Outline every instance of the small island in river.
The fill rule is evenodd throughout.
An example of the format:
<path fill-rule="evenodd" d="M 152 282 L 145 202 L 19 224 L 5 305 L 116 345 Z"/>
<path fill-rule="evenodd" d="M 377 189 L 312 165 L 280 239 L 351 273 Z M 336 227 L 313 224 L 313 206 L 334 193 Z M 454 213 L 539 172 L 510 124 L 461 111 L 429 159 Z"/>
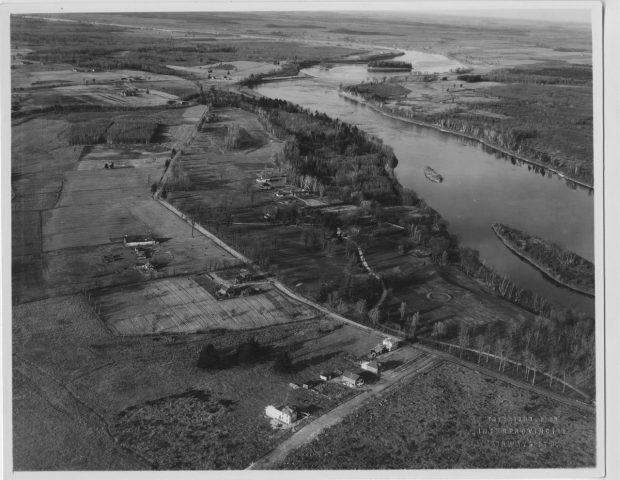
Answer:
<path fill-rule="evenodd" d="M 556 244 L 542 238 L 528 234 L 516 229 L 500 223 L 493 223 L 492 228 L 495 233 L 509 249 L 523 259 L 527 261 L 557 283 L 583 294 L 594 296 L 595 281 L 594 276 L 594 265 L 590 262 L 577 254 L 564 249 Z"/>
<path fill-rule="evenodd" d="M 399 61 L 379 60 L 369 62 L 367 67 L 368 71 L 384 71 L 388 72 L 393 71 L 404 71 L 409 72 L 414 68 L 410 62 Z"/>

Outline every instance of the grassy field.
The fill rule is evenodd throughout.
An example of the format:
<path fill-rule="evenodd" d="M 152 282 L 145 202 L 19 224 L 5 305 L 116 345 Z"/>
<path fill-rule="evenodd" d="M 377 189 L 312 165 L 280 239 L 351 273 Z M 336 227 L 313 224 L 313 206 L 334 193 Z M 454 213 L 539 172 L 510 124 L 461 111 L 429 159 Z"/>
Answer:
<path fill-rule="evenodd" d="M 265 405 L 289 403 L 316 417 L 353 394 L 354 390 L 332 385 L 320 394 L 304 389 L 291 390 L 289 384 L 318 379 L 319 371 L 351 368 L 351 361 L 380 341 L 380 337 L 325 319 L 309 320 L 246 331 L 219 330 L 198 334 L 169 334 L 123 337 L 114 336 L 82 295 L 56 298 L 15 306 L 13 319 L 15 468 L 19 470 L 42 469 L 133 469 L 138 468 L 243 469 L 290 434 L 290 430 L 273 429 L 263 414 Z M 233 355 L 253 338 L 260 346 L 260 355 L 218 368 L 200 369 L 196 365 L 202 347 L 210 343 L 223 355 Z M 288 352 L 294 366 L 288 373 L 278 373 L 272 369 L 279 352 Z"/>
<path fill-rule="evenodd" d="M 18 303 L 58 293 L 66 294 L 91 288 L 144 280 L 152 277 L 192 273 L 236 263 L 235 259 L 204 237 L 194 236 L 191 227 L 168 212 L 151 198 L 151 185 L 160 179 L 171 148 L 181 148 L 205 107 L 191 107 L 186 109 L 170 110 L 150 113 L 145 117 L 165 127 L 155 144 L 117 144 L 68 146 L 71 125 L 98 121 L 127 122 L 127 115 L 104 112 L 48 115 L 46 119 L 37 118 L 25 121 L 14 121 L 12 168 L 14 198 L 12 202 L 14 301 Z M 156 272 L 141 273 L 134 268 L 137 262 L 135 254 L 122 246 L 122 235 L 145 234 L 149 232 L 165 240 L 155 252 Z M 115 169 L 104 169 L 104 163 L 117 165 Z"/>
<path fill-rule="evenodd" d="M 386 398 L 375 401 L 346 418 L 338 425 L 326 431 L 311 443 L 290 454 L 280 467 L 287 469 L 450 469 L 477 468 L 568 468 L 591 467 L 595 466 L 595 422 L 594 416 L 483 376 L 474 371 L 451 365 L 445 364 L 390 393 Z"/>

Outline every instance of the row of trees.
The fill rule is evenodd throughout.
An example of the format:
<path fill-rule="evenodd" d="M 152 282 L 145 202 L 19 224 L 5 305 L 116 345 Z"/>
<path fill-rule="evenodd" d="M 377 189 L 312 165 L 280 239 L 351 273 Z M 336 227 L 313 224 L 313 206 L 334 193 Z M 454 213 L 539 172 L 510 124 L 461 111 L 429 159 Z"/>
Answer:
<path fill-rule="evenodd" d="M 588 394 L 594 395 L 595 384 L 594 380 L 595 358 L 594 321 L 586 315 L 569 310 L 560 312 L 556 312 L 550 317 L 537 316 L 526 320 L 494 323 L 481 326 L 470 326 L 465 323 L 453 323 L 439 322 L 434 325 L 431 337 L 440 340 L 447 340 L 462 347 L 476 350 L 478 363 L 485 359 L 489 363 L 489 355 L 494 357 L 498 370 L 503 371 L 508 367 L 519 370 L 512 362 L 523 364 L 522 376 L 534 384 L 537 372 L 545 372 L 551 375 L 546 377 L 551 387 L 555 377 L 578 387 L 585 389 Z"/>

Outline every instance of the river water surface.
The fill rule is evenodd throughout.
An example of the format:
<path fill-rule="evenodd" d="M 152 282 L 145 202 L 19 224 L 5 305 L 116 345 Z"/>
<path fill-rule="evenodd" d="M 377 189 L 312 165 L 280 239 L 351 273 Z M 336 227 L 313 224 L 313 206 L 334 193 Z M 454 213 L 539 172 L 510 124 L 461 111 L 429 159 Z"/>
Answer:
<path fill-rule="evenodd" d="M 392 147 L 399 161 L 396 173 L 401 185 L 412 189 L 448 221 L 450 232 L 458 235 L 462 244 L 479 250 L 481 259 L 525 288 L 532 290 L 564 306 L 575 306 L 589 313 L 594 313 L 594 299 L 555 285 L 538 271 L 517 257 L 506 248 L 490 229 L 493 222 L 500 222 L 552 241 L 579 254 L 590 261 L 594 261 L 594 197 L 591 191 L 581 188 L 569 188 L 564 180 L 548 172 L 544 175 L 503 155 L 493 152 L 479 143 L 427 127 L 423 127 L 385 116 L 368 107 L 338 95 L 339 83 L 349 84 L 366 79 L 368 75 L 363 65 L 341 65 L 329 70 L 316 67 L 304 71 L 315 78 L 261 84 L 255 89 L 267 97 L 284 99 L 356 125 L 363 130 L 382 139 L 384 143 Z M 425 178 L 423 171 L 429 165 L 444 177 L 444 182 L 436 185 Z M 443 64 L 433 55 L 433 71 L 445 71 L 456 66 L 448 60 Z"/>

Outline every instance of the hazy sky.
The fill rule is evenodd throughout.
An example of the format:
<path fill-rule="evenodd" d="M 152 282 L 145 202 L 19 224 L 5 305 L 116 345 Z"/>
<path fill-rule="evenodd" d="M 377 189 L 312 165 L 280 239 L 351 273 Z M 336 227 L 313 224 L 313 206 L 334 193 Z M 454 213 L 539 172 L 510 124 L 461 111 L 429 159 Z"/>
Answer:
<path fill-rule="evenodd" d="M 472 8 L 465 10 L 459 10 L 454 8 L 433 10 L 429 9 L 401 11 L 368 12 L 369 15 L 378 15 L 397 16 L 402 19 L 413 18 L 426 18 L 431 19 L 446 16 L 473 20 L 483 18 L 496 19 L 503 22 L 513 20 L 520 23 L 524 21 L 548 22 L 561 23 L 574 23 L 589 24 L 591 21 L 589 9 L 579 8 L 567 8 L 565 3 L 562 8 L 552 9 L 507 9 Z M 414 2 L 411 6 L 415 6 Z M 345 12 L 350 14 L 353 12 Z"/>
<path fill-rule="evenodd" d="M 551 10 L 543 9 L 538 9 L 534 10 L 530 9 L 509 10 L 505 9 L 489 10 L 491 9 L 459 11 L 457 10 L 438 12 L 435 13 L 460 16 L 481 17 L 488 17 L 502 19 L 549 21 L 563 23 L 567 22 L 590 23 L 589 9 L 565 9 L 555 9 Z"/>

